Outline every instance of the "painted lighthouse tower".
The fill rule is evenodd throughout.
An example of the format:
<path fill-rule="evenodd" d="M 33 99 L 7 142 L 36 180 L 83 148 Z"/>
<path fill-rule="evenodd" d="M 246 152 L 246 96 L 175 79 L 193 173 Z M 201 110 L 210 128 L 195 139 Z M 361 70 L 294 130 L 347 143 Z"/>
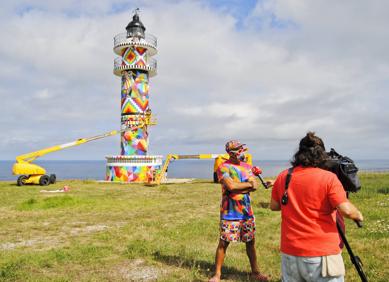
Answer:
<path fill-rule="evenodd" d="M 106 180 L 120 182 L 147 182 L 152 181 L 158 170 L 160 170 L 162 163 L 162 156 L 154 155 L 148 155 L 149 140 L 148 127 L 156 123 L 152 115 L 149 105 L 149 79 L 156 75 L 157 66 L 156 60 L 151 57 L 157 53 L 157 41 L 156 37 L 145 33 L 146 28 L 140 20 L 137 8 L 134 14 L 131 22 L 127 25 L 125 33 L 121 33 L 114 37 L 114 51 L 118 56 L 114 62 L 114 74 L 121 78 L 121 128 L 123 132 L 121 134 L 121 150 L 120 155 L 112 156 L 107 156 L 106 173 Z"/>

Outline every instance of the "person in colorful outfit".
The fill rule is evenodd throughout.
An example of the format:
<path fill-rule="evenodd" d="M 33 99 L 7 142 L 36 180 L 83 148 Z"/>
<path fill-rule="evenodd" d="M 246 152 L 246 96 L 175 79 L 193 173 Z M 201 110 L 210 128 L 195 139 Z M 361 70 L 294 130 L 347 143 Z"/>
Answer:
<path fill-rule="evenodd" d="M 237 140 L 233 140 L 226 143 L 225 147 L 226 151 L 229 155 L 229 159 L 220 165 L 217 171 L 217 175 L 222 187 L 222 198 L 220 210 L 220 237 L 218 246 L 216 251 L 215 266 L 215 275 L 208 281 L 213 282 L 219 282 L 221 278 L 221 270 L 227 248 L 230 242 L 242 242 L 246 243 L 246 251 L 249 259 L 252 272 L 250 276 L 252 280 L 261 281 L 268 281 L 268 278 L 259 272 L 255 247 L 255 219 L 251 204 L 250 193 L 256 190 L 259 185 L 251 170 L 253 167 L 242 161 L 245 159 L 246 146 Z M 272 181 L 267 183 L 272 186 Z"/>
<path fill-rule="evenodd" d="M 323 141 L 312 132 L 308 132 L 305 137 L 301 139 L 298 150 L 295 154 L 291 163 L 293 168 L 281 172 L 275 181 L 272 193 L 270 207 L 273 211 L 281 211 L 281 253 L 282 281 L 344 282 L 344 265 L 341 254 L 339 237 L 336 225 L 336 211 L 348 218 L 359 221 L 363 220 L 362 214 L 358 210 L 347 198 L 342 185 L 334 173 L 320 168 L 324 165 L 327 158 Z"/>

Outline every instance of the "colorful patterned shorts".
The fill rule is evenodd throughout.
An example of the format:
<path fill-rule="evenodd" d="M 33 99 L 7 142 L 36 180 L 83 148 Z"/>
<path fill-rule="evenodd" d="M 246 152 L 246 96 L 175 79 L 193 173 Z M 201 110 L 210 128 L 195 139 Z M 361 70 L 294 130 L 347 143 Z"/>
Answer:
<path fill-rule="evenodd" d="M 220 220 L 220 239 L 229 242 L 251 242 L 254 238 L 256 228 L 255 223 L 255 217 L 247 220 Z"/>

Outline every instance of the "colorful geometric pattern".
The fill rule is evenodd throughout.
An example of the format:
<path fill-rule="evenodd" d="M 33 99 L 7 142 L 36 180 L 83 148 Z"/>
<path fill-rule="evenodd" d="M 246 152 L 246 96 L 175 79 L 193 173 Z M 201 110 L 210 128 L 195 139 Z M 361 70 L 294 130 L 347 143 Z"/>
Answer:
<path fill-rule="evenodd" d="M 122 115 L 121 120 L 122 125 L 126 125 L 125 126 L 125 128 L 130 128 L 134 129 L 137 127 L 144 127 L 149 121 L 147 120 L 148 116 L 145 114 L 131 114 L 129 115 Z M 124 128 L 123 126 L 121 127 Z"/>
<path fill-rule="evenodd" d="M 131 90 L 131 86 L 133 82 L 133 80 L 131 80 L 131 72 L 124 71 L 122 77 L 121 97 L 122 104 L 123 106 L 123 102 L 129 94 Z"/>
<path fill-rule="evenodd" d="M 234 193 L 230 193 L 224 185 L 222 185 L 222 202 L 220 208 L 220 218 L 224 220 L 246 220 L 251 218 L 254 216 L 253 211 L 251 205 L 251 201 L 249 193 L 244 194 Z M 217 174 L 219 181 L 223 179 L 228 178 L 235 182 L 247 182 L 254 177 L 251 170 L 252 166 L 246 163 L 242 162 L 238 165 L 235 164 L 228 160 L 221 164 L 217 170 Z"/>
<path fill-rule="evenodd" d="M 225 241 L 232 242 L 248 242 L 253 240 L 255 235 L 256 227 L 255 222 L 255 218 L 251 218 L 247 220 L 238 220 L 234 221 L 226 220 L 220 220 L 220 238 Z"/>
<path fill-rule="evenodd" d="M 127 182 L 150 182 L 155 178 L 157 171 L 161 170 L 161 166 L 127 166 L 106 166 L 106 181 Z"/>
<path fill-rule="evenodd" d="M 143 67 L 146 66 L 147 59 L 146 58 L 146 54 L 147 49 L 142 47 L 134 47 L 132 46 L 127 48 L 123 49 L 122 54 L 122 59 L 123 57 L 122 63 L 123 67 L 125 65 L 135 65 Z"/>
<path fill-rule="evenodd" d="M 123 71 L 122 81 L 121 102 L 121 106 L 122 114 L 135 113 L 143 112 L 148 109 L 149 101 L 149 97 L 148 93 L 149 91 L 148 78 L 148 74 L 140 71 Z"/>
<path fill-rule="evenodd" d="M 106 181 L 134 182 L 143 182 L 150 181 L 155 175 L 156 170 L 161 170 L 162 159 L 156 163 L 150 163 L 149 156 L 147 156 L 148 144 L 148 125 L 154 124 L 149 106 L 149 70 L 151 75 L 155 74 L 156 65 L 154 61 L 149 61 L 149 56 L 156 54 L 156 40 L 148 44 L 147 40 L 130 37 L 118 43 L 115 36 L 114 51 L 116 53 L 120 52 L 121 58 L 115 59 L 114 66 L 114 74 L 122 77 L 121 98 L 121 129 L 127 130 L 121 136 L 121 153 L 120 158 L 109 159 L 106 172 Z M 150 51 L 146 49 L 150 46 Z"/>
<path fill-rule="evenodd" d="M 130 130 L 123 133 L 122 132 L 121 139 L 121 155 L 145 155 L 147 154 L 148 144 L 148 135 L 147 128 L 145 127 L 143 128 L 138 128 L 132 131 Z"/>

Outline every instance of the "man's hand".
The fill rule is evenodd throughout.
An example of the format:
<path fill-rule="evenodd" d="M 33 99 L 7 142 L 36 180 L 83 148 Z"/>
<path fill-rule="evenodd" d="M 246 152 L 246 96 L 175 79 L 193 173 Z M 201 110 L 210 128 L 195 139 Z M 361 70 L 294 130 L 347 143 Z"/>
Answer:
<path fill-rule="evenodd" d="M 272 180 L 267 180 L 266 183 L 268 188 L 270 188 L 274 186 L 274 182 L 276 181 Z"/>
<path fill-rule="evenodd" d="M 363 217 L 362 213 L 358 210 L 358 212 L 357 219 L 355 220 L 362 222 L 364 220 Z"/>
<path fill-rule="evenodd" d="M 257 179 L 258 178 L 250 178 L 248 182 L 252 185 L 252 189 L 251 187 L 252 191 L 253 191 L 257 190 L 259 187 L 259 183 Z"/>
<path fill-rule="evenodd" d="M 337 208 L 341 214 L 343 216 L 350 219 L 363 222 L 363 218 L 362 214 L 351 202 L 347 201 L 345 202 L 340 204 Z"/>

